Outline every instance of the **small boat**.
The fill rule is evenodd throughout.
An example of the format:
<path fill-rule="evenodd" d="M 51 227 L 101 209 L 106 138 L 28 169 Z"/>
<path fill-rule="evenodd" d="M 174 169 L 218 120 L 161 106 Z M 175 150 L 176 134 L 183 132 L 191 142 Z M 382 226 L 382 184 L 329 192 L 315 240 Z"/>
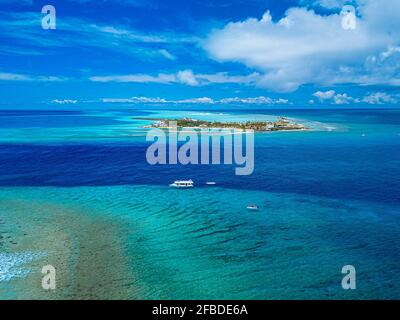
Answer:
<path fill-rule="evenodd" d="M 216 182 L 206 182 L 206 185 L 216 185 Z"/>
<path fill-rule="evenodd" d="M 191 180 L 183 181 L 185 180 L 179 180 L 169 185 L 170 187 L 179 188 L 193 188 L 194 186 L 194 182 Z"/>
<path fill-rule="evenodd" d="M 247 206 L 247 209 L 253 211 L 258 211 L 259 209 L 260 208 L 256 205 L 251 205 Z"/>

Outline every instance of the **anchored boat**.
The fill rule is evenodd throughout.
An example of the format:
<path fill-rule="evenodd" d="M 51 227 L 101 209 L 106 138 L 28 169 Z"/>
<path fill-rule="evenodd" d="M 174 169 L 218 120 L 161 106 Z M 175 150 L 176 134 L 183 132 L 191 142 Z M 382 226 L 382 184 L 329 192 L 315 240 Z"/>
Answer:
<path fill-rule="evenodd" d="M 247 209 L 251 211 L 258 211 L 259 209 L 260 208 L 256 205 L 251 205 L 247 206 Z"/>
<path fill-rule="evenodd" d="M 179 188 L 193 188 L 194 186 L 194 182 L 191 180 L 183 181 L 185 180 L 178 180 L 171 184 L 170 183 L 170 187 Z"/>

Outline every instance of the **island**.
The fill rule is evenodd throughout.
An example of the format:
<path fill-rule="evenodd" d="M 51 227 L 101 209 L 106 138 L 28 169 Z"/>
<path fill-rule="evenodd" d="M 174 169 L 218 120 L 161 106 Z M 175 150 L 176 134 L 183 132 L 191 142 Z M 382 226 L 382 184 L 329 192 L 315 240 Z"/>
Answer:
<path fill-rule="evenodd" d="M 152 128 L 167 129 L 171 128 L 170 123 L 175 122 L 177 128 L 214 129 L 237 129 L 245 131 L 246 130 L 253 130 L 257 132 L 282 131 L 304 131 L 309 129 L 302 124 L 297 123 L 281 116 L 277 121 L 256 121 L 234 122 L 207 121 L 188 118 L 176 119 L 166 119 L 144 118 L 134 118 L 137 120 L 151 120 L 156 121 L 152 124 L 143 127 L 146 128 Z"/>

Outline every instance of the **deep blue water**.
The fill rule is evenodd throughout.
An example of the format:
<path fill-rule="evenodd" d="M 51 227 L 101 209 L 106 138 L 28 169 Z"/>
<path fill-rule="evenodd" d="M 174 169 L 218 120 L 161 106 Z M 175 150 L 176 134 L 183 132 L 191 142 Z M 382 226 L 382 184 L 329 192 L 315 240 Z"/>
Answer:
<path fill-rule="evenodd" d="M 165 165 L 150 166 L 145 159 L 146 145 L 54 145 L 50 146 L 36 145 L 0 145 L 0 186 L 96 186 L 138 184 L 166 185 L 179 178 L 190 178 L 198 182 L 217 181 L 219 185 L 231 188 L 269 191 L 274 192 L 290 192 L 335 198 L 364 199 L 385 202 L 400 203 L 400 158 L 399 143 L 371 144 L 358 145 L 351 141 L 342 142 L 329 139 L 305 144 L 281 143 L 256 148 L 255 173 L 249 176 L 236 176 L 232 165 L 193 165 L 185 166 Z"/>
<path fill-rule="evenodd" d="M 307 194 L 335 198 L 362 199 L 394 203 L 400 203 L 400 110 L 252 110 L 247 113 L 269 113 L 316 120 L 334 124 L 347 125 L 345 131 L 294 133 L 259 134 L 255 138 L 255 172 L 250 176 L 234 176 L 234 165 L 191 165 L 187 166 L 177 165 L 151 166 L 146 161 L 145 155 L 148 144 L 143 137 L 130 141 L 79 142 L 37 143 L 10 143 L 0 145 L 0 186 L 95 186 L 137 184 L 165 185 L 179 178 L 190 178 L 202 182 L 211 180 L 218 181 L 219 185 L 231 188 Z M 63 124 L 78 127 L 82 125 L 76 117 L 80 112 L 63 112 L 55 118 L 56 112 L 40 112 L 41 116 L 47 117 L 46 126 Z M 10 112 L 0 113 L 0 123 L 7 122 L 9 126 L 21 126 L 23 122 L 31 122 L 33 112 L 23 112 L 18 123 L 8 122 L 11 115 L 16 118 L 22 112 Z M 112 118 L 104 117 L 82 116 L 85 125 L 118 122 Z M 141 116 L 149 113 L 137 111 L 118 111 L 117 114 Z M 245 111 L 235 111 L 240 114 Z"/>

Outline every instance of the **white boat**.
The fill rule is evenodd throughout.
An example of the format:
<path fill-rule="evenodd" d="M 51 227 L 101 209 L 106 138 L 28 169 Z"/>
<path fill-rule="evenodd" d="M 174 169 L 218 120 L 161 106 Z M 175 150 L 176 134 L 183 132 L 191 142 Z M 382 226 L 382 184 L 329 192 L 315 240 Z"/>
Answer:
<path fill-rule="evenodd" d="M 191 180 L 183 181 L 185 180 L 178 180 L 171 184 L 170 183 L 170 187 L 179 188 L 193 188 L 194 186 L 194 182 Z"/>
<path fill-rule="evenodd" d="M 247 206 L 247 209 L 253 211 L 258 211 L 259 209 L 260 208 L 256 205 L 251 205 Z"/>
<path fill-rule="evenodd" d="M 216 185 L 216 182 L 206 182 L 206 185 Z"/>

